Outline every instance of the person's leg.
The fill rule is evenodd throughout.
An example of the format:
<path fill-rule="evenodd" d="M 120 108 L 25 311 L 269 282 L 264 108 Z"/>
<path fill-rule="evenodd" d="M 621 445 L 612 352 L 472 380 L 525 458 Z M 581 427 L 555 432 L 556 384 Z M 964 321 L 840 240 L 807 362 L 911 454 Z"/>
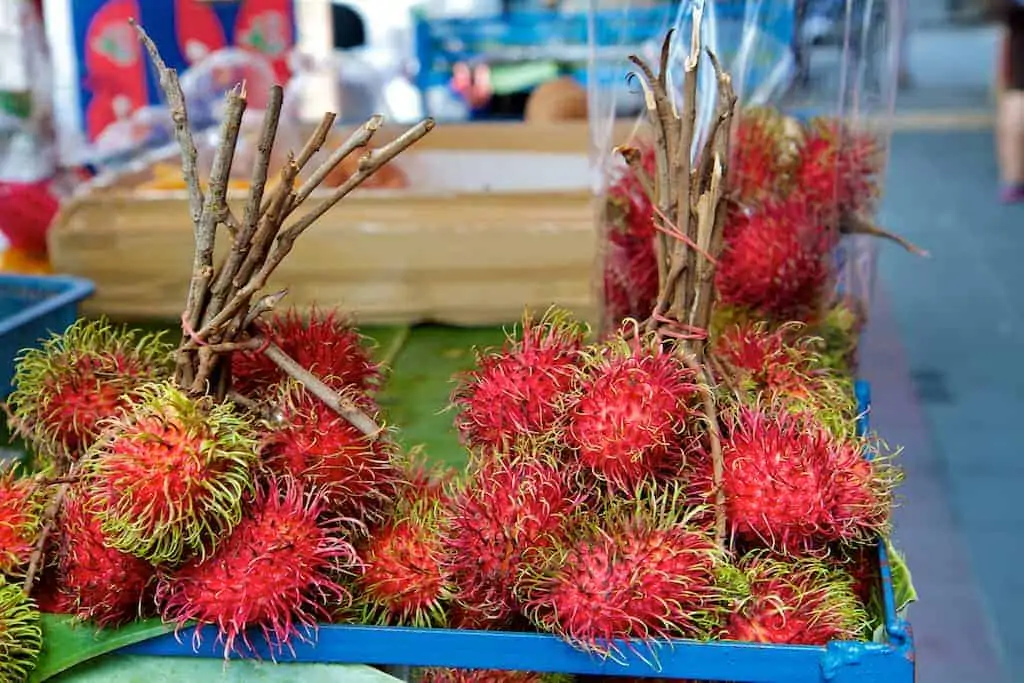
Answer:
<path fill-rule="evenodd" d="M 1002 50 L 999 77 L 1000 92 L 998 98 L 997 133 L 998 160 L 1003 187 L 1002 194 L 1004 201 L 1024 201 L 1024 36 L 1011 29 L 1006 35 Z"/>

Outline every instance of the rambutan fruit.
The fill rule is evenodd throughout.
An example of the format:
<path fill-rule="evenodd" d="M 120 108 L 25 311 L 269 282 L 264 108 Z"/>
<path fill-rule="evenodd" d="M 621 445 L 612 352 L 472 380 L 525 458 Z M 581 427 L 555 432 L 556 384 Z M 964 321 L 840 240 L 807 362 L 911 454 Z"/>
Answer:
<path fill-rule="evenodd" d="M 770 320 L 782 322 L 794 320 L 809 321 L 817 315 L 830 282 L 829 257 L 830 237 L 806 203 L 796 199 L 767 201 L 762 208 L 737 218 L 728 234 L 715 274 L 717 290 L 722 304 L 751 310 Z"/>
<path fill-rule="evenodd" d="M 644 486 L 630 498 L 612 498 L 600 510 L 584 512 L 574 520 L 574 534 L 549 547 L 534 551 L 519 584 L 525 613 L 539 629 L 557 634 L 578 648 L 618 659 L 624 654 L 615 640 L 630 640 L 630 649 L 655 646 L 653 641 L 674 637 L 697 638 L 709 636 L 721 623 L 723 607 L 716 577 L 722 556 L 709 531 L 696 520 L 679 487 L 670 486 L 660 490 Z"/>
<path fill-rule="evenodd" d="M 402 481 L 402 471 L 394 444 L 388 439 L 368 437 L 348 421 L 296 383 L 288 382 L 281 386 L 275 403 L 283 420 L 265 439 L 262 449 L 265 463 L 272 471 L 328 488 L 328 498 L 333 509 L 340 516 L 370 522 L 381 519 Z M 369 414 L 375 413 L 374 403 L 368 396 L 351 391 L 347 393 L 355 404 Z"/>
<path fill-rule="evenodd" d="M 90 510 L 81 488 L 72 488 L 65 497 L 60 512 L 60 539 L 55 576 L 55 585 L 60 596 L 59 611 L 90 621 L 101 627 L 118 626 L 146 615 L 156 577 L 156 570 L 153 565 L 132 555 L 109 546 L 99 520 Z"/>
<path fill-rule="evenodd" d="M 762 553 L 755 553 L 742 559 L 739 568 L 743 575 L 744 590 L 734 606 L 726 630 L 728 639 L 749 642 L 800 645 L 823 645 L 836 640 L 858 640 L 867 635 L 868 615 L 855 594 L 853 580 L 849 574 L 817 559 L 782 560 Z"/>
<path fill-rule="evenodd" d="M 570 683 L 573 679 L 569 675 L 518 671 L 494 670 L 481 669 L 477 670 L 446 668 L 429 668 L 418 672 L 417 680 L 421 683 Z"/>
<path fill-rule="evenodd" d="M 39 612 L 34 603 L 25 593 L 20 585 L 8 582 L 4 577 L 0 575 L 0 681 L 15 683 L 26 681 L 36 665 L 42 649 L 43 641 Z"/>
<path fill-rule="evenodd" d="M 503 348 L 478 354 L 476 368 L 460 377 L 459 385 L 453 394 L 452 401 L 459 411 L 455 423 L 464 442 L 471 447 L 502 447 L 521 437 L 539 436 L 550 430 L 559 416 L 559 398 L 571 388 L 586 327 L 575 322 L 563 311 L 552 309 L 537 321 L 526 315 L 518 332 L 509 336 Z"/>
<path fill-rule="evenodd" d="M 363 571 L 356 579 L 357 608 L 361 611 L 361 622 L 420 627 L 444 626 L 447 621 L 446 608 L 453 592 L 444 534 L 446 511 L 440 498 L 408 498 L 401 500 L 388 520 L 372 529 L 368 537 L 358 548 Z"/>
<path fill-rule="evenodd" d="M 152 335 L 125 328 L 116 328 L 104 320 L 89 321 L 82 319 L 70 326 L 63 334 L 55 335 L 38 348 L 25 350 L 17 359 L 12 392 L 8 400 L 14 429 L 30 444 L 42 467 L 57 459 L 77 459 L 99 435 L 98 421 L 115 414 L 133 397 L 139 385 L 163 378 L 169 373 L 172 350 L 159 334 Z"/>
<path fill-rule="evenodd" d="M 882 151 L 873 133 L 856 131 L 835 119 L 815 119 L 805 128 L 792 171 L 795 191 L 805 198 L 827 224 L 834 225 L 839 216 L 849 212 L 857 213 L 871 210 L 879 192 L 879 175 L 883 158 Z"/>
<path fill-rule="evenodd" d="M 40 528 L 40 518 L 43 511 L 43 497 L 41 491 L 30 478 L 18 478 L 13 468 L 6 471 L 0 470 L 0 575 L 14 576 L 22 573 L 30 560 Z"/>
<path fill-rule="evenodd" d="M 467 479 L 453 495 L 447 545 L 449 550 L 450 573 L 455 587 L 455 598 L 471 623 L 495 626 L 506 624 L 518 614 L 520 606 L 515 593 L 517 581 L 524 564 L 524 557 L 531 549 L 553 543 L 565 530 L 566 519 L 582 501 L 574 470 L 545 448 L 521 442 L 502 452 L 493 452 L 482 455 L 473 463 Z"/>
<path fill-rule="evenodd" d="M 857 408 L 852 381 L 828 368 L 815 347 L 820 340 L 800 335 L 805 326 L 798 324 L 786 324 L 773 327 L 761 321 L 724 329 L 714 341 L 714 354 L 731 376 L 733 387 L 747 403 L 763 398 L 783 405 L 796 412 L 812 412 L 823 423 L 838 434 L 855 434 Z"/>
<path fill-rule="evenodd" d="M 657 232 L 654 207 L 650 196 L 632 168 L 624 165 L 611 180 L 606 197 L 604 221 L 605 225 L 603 244 L 603 273 L 604 283 L 603 302 L 606 329 L 616 329 L 626 317 L 643 318 L 653 309 L 658 292 L 658 272 L 654 244 Z M 655 155 L 653 145 L 645 142 L 638 145 L 641 153 L 641 163 L 651 178 L 655 172 Z"/>
<path fill-rule="evenodd" d="M 345 525 L 331 517 L 327 491 L 286 477 L 265 479 L 247 500 L 246 515 L 207 558 L 194 558 L 173 572 L 162 576 L 155 592 L 162 618 L 181 627 L 213 625 L 219 629 L 218 644 L 223 644 L 226 658 L 233 652 L 244 655 L 256 654 L 245 632 L 253 626 L 261 629 L 272 652 L 281 652 L 293 636 L 305 640 L 318 622 L 330 618 L 328 605 L 349 603 L 351 596 L 339 582 L 358 565 L 355 550 L 344 538 Z"/>
<path fill-rule="evenodd" d="M 674 353 L 652 337 L 628 340 L 621 335 L 585 351 L 585 362 L 573 394 L 567 398 L 565 441 L 582 465 L 613 486 L 627 491 L 649 478 L 678 473 L 684 461 L 686 448 L 684 434 L 687 421 L 695 415 L 692 399 L 697 388 L 695 376 Z"/>
<path fill-rule="evenodd" d="M 194 399 L 169 383 L 154 383 L 141 387 L 122 415 L 106 421 L 104 434 L 84 458 L 83 476 L 87 484 L 89 508 L 97 515 L 109 546 L 156 564 L 176 564 L 196 553 L 201 555 L 210 551 L 240 520 L 243 495 L 252 488 L 253 468 L 258 463 L 258 446 L 251 422 L 230 403 L 215 404 L 207 398 Z"/>
<path fill-rule="evenodd" d="M 867 460 L 868 440 L 861 438 L 835 434 L 809 414 L 796 414 L 782 405 L 741 405 L 722 417 L 725 425 L 722 443 L 724 469 L 722 483 L 725 495 L 727 519 L 734 538 L 789 554 L 823 553 L 830 543 L 841 542 L 854 544 L 871 542 L 889 527 L 894 483 L 898 480 L 898 471 L 883 459 Z M 713 490 L 710 458 L 705 456 L 697 462 L 690 484 L 710 497 Z"/>
<path fill-rule="evenodd" d="M 275 315 L 265 325 L 265 335 L 300 365 L 338 391 L 350 388 L 367 391 L 377 388 L 380 378 L 380 366 L 373 361 L 365 340 L 349 321 L 333 311 L 324 311 L 314 308 L 305 317 L 293 308 L 283 315 Z M 281 370 L 259 350 L 232 353 L 232 379 L 235 389 L 246 395 L 258 395 L 287 379 Z"/>
<path fill-rule="evenodd" d="M 779 194 L 786 180 L 786 150 L 791 145 L 784 117 L 775 109 L 766 107 L 745 108 L 738 116 L 730 151 L 729 176 L 731 189 L 737 202 L 744 207 L 751 208 Z"/>

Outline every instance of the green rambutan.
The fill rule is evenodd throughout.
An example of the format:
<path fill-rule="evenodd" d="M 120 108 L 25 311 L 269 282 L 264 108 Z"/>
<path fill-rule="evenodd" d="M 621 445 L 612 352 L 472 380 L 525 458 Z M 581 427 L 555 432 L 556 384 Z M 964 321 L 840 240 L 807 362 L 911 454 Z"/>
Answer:
<path fill-rule="evenodd" d="M 586 511 L 574 519 L 573 533 L 546 548 L 534 549 L 519 585 L 525 613 L 538 628 L 559 635 L 578 648 L 619 659 L 623 654 L 615 640 L 631 640 L 629 647 L 640 654 L 640 646 L 654 647 L 654 641 L 674 637 L 699 638 L 708 636 L 722 624 L 723 606 L 716 576 L 723 557 L 710 532 L 687 505 L 682 491 L 673 485 L 660 490 L 646 486 L 637 490 L 630 499 L 613 498 L 597 511 Z"/>
<path fill-rule="evenodd" d="M 586 327 L 575 322 L 563 311 L 551 309 L 540 320 L 534 320 L 527 314 L 524 318 L 518 335 L 510 335 L 502 349 L 477 354 L 477 368 L 462 375 L 451 400 L 459 411 L 455 423 L 464 442 L 472 448 L 501 447 L 518 438 L 540 436 L 552 429 L 560 415 L 559 400 L 570 388 L 575 377 L 579 351 L 586 333 Z"/>
<path fill-rule="evenodd" d="M 357 606 L 361 612 L 361 621 L 389 625 L 424 627 L 444 626 L 447 621 L 446 609 L 453 592 L 444 534 L 447 514 L 439 497 L 403 498 L 389 518 L 382 524 L 374 528 L 358 548 L 363 571 L 356 579 Z"/>
<path fill-rule="evenodd" d="M 527 554 L 532 549 L 553 543 L 564 533 L 566 520 L 583 501 L 577 481 L 577 472 L 560 461 L 556 454 L 534 444 L 519 442 L 509 450 L 483 454 L 473 463 L 468 478 L 452 496 L 450 527 L 448 538 L 450 572 L 455 588 L 455 597 L 461 608 L 459 620 L 464 627 L 485 625 L 495 627 L 509 623 L 520 611 L 515 589 Z"/>
<path fill-rule="evenodd" d="M 43 505 L 43 496 L 41 491 L 31 479 L 17 477 L 14 468 L 5 471 L 0 470 L 0 575 L 14 576 L 22 573 L 29 562 L 40 528 L 40 521 Z"/>
<path fill-rule="evenodd" d="M 266 438 L 262 448 L 265 464 L 273 471 L 326 487 L 332 508 L 341 516 L 353 518 L 369 523 L 382 518 L 402 482 L 402 470 L 394 444 L 388 439 L 368 437 L 348 421 L 296 383 L 290 382 L 281 386 L 276 403 L 282 421 Z M 370 415 L 376 411 L 373 401 L 364 394 L 348 393 L 354 403 Z"/>
<path fill-rule="evenodd" d="M 870 443 L 864 438 L 835 434 L 809 414 L 797 414 L 778 404 L 768 405 L 740 406 L 725 415 L 722 448 L 724 467 L 722 482 L 729 526 L 734 538 L 787 553 L 797 554 L 825 552 L 832 542 L 856 544 L 870 542 L 889 529 L 893 489 L 899 473 L 886 459 L 865 459 Z M 690 484 L 709 499 L 713 490 L 710 457 L 704 456 L 696 463 Z"/>
<path fill-rule="evenodd" d="M 333 311 L 323 311 L 314 307 L 306 317 L 293 308 L 284 315 L 274 315 L 265 326 L 265 332 L 271 340 L 300 365 L 337 390 L 354 389 L 362 391 L 370 391 L 378 386 L 381 373 L 379 365 L 373 361 L 365 340 L 348 320 Z M 246 395 L 259 395 L 288 379 L 283 372 L 259 350 L 232 353 L 232 380 L 236 389 Z"/>
<path fill-rule="evenodd" d="M 8 400 L 14 428 L 31 446 L 41 465 L 45 465 L 56 459 L 77 459 L 99 435 L 99 421 L 120 411 L 133 396 L 140 385 L 166 377 L 170 370 L 172 350 L 160 334 L 152 335 L 125 328 L 116 328 L 104 320 L 88 321 L 83 319 L 76 322 L 62 334 L 55 335 L 38 348 L 25 350 L 17 359 L 12 392 Z"/>
<path fill-rule="evenodd" d="M 176 564 L 197 553 L 203 556 L 240 521 L 243 495 L 252 488 L 253 470 L 258 461 L 258 446 L 252 424 L 230 403 L 214 404 L 207 398 L 193 399 L 169 383 L 154 383 L 141 387 L 122 415 L 106 421 L 104 434 L 84 458 L 83 474 L 87 483 L 89 506 L 98 517 L 108 545 L 156 564 Z"/>
<path fill-rule="evenodd" d="M 145 561 L 109 546 L 99 520 L 91 513 L 80 489 L 73 488 L 64 499 L 60 514 L 60 546 L 58 550 L 55 586 L 60 597 L 58 610 L 92 622 L 101 627 L 118 626 L 146 615 L 156 577 L 156 567 Z"/>
<path fill-rule="evenodd" d="M 851 379 L 829 369 L 815 348 L 820 340 L 800 335 L 804 327 L 797 322 L 772 327 L 763 321 L 725 328 L 716 338 L 713 348 L 714 357 L 724 366 L 731 377 L 733 388 L 747 404 L 762 399 L 783 405 L 796 412 L 811 412 L 837 434 L 853 434 L 856 426 L 857 406 Z"/>
<path fill-rule="evenodd" d="M 652 337 L 628 341 L 620 336 L 589 349 L 573 395 L 567 397 L 565 441 L 581 464 L 614 487 L 628 491 L 649 478 L 677 474 L 684 463 L 688 440 L 684 437 L 687 421 L 696 415 L 693 400 L 697 387 L 695 374 L 686 367 L 676 354 Z"/>
<path fill-rule="evenodd" d="M 853 579 L 848 573 L 830 566 L 825 561 L 809 558 L 794 560 L 777 559 L 761 553 L 755 553 L 744 558 L 739 565 L 742 585 L 726 629 L 727 639 L 750 642 L 798 645 L 823 645 L 836 640 L 858 640 L 868 635 L 869 618 L 855 592 Z"/>
<path fill-rule="evenodd" d="M 446 668 L 429 668 L 418 672 L 417 680 L 421 683 L 569 683 L 574 679 L 569 675 L 517 671 L 495 670 L 481 669 L 477 670 Z"/>
<path fill-rule="evenodd" d="M 39 612 L 34 603 L 25 593 L 20 585 L 9 583 L 0 575 L 0 681 L 12 683 L 21 683 L 26 680 L 36 665 L 42 649 L 43 641 Z"/>
<path fill-rule="evenodd" d="M 245 655 L 256 653 L 246 634 L 250 626 L 260 628 L 273 652 L 281 652 L 293 636 L 305 640 L 321 620 L 330 619 L 329 605 L 347 605 L 352 597 L 339 581 L 359 564 L 354 549 L 343 536 L 349 525 L 331 515 L 327 491 L 286 477 L 264 480 L 248 499 L 244 518 L 213 552 L 204 558 L 194 558 L 176 570 L 161 577 L 155 594 L 162 618 L 181 627 L 213 625 L 219 629 L 218 644 L 223 644 L 226 658 L 233 652 Z"/>

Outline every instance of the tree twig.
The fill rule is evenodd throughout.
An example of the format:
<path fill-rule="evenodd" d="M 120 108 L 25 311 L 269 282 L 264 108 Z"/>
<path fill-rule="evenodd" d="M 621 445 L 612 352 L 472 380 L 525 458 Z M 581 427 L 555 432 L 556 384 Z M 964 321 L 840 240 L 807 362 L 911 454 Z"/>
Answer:
<path fill-rule="evenodd" d="M 64 483 L 59 485 L 43 512 L 42 523 L 31 554 L 23 586 L 26 594 L 30 596 L 37 578 L 42 570 L 46 552 L 46 544 L 57 523 L 63 502 L 71 485 L 70 483 Z"/>
<path fill-rule="evenodd" d="M 333 390 L 295 361 L 274 343 L 263 341 L 261 346 L 265 345 L 263 353 L 287 375 L 301 384 L 305 390 L 317 398 L 370 439 L 378 439 L 384 431 L 374 420 L 361 410 L 351 401 Z"/>
<path fill-rule="evenodd" d="M 722 446 L 720 425 L 715 398 L 712 389 L 714 383 L 707 366 L 684 350 L 680 355 L 686 366 L 699 377 L 698 386 L 701 393 L 705 419 L 709 428 L 709 438 L 711 451 L 713 484 L 715 495 L 714 505 L 715 509 L 715 540 L 720 549 L 727 552 L 727 514 L 725 492 L 723 484 L 724 472 L 724 458 Z"/>

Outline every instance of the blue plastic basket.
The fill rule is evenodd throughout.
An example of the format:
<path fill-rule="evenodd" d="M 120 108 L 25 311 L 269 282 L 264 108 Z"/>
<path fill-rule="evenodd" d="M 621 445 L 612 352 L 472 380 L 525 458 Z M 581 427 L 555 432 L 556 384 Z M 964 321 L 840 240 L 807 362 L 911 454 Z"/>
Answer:
<path fill-rule="evenodd" d="M 6 398 L 12 390 L 11 382 L 14 374 L 15 359 L 23 349 L 38 346 L 40 341 L 55 333 L 62 332 L 74 322 L 78 315 L 78 304 L 93 294 L 95 287 L 91 282 L 77 278 L 61 276 L 31 276 L 0 274 L 0 398 Z"/>
<path fill-rule="evenodd" d="M 278 661 L 363 664 L 399 667 L 450 667 L 470 669 L 496 669 L 588 675 L 670 678 L 713 681 L 743 681 L 747 683 L 912 683 L 915 679 L 915 653 L 911 628 L 897 612 L 889 562 L 884 543 L 879 546 L 884 616 L 884 642 L 834 642 L 824 647 L 767 645 L 745 643 L 680 641 L 664 642 L 655 649 L 657 664 L 653 666 L 650 655 L 631 652 L 628 645 L 622 643 L 623 661 L 614 661 L 581 652 L 555 636 L 547 634 L 366 626 L 326 625 L 282 655 L 276 656 Z M 162 636 L 121 649 L 120 654 L 153 656 L 222 658 L 223 648 L 217 644 L 217 630 L 209 626 L 198 633 L 192 630 Z M 861 380 L 855 388 L 862 415 L 858 427 L 861 432 L 867 431 L 871 387 Z M 271 652 L 262 636 L 254 631 L 249 638 L 260 657 L 271 659 Z"/>

